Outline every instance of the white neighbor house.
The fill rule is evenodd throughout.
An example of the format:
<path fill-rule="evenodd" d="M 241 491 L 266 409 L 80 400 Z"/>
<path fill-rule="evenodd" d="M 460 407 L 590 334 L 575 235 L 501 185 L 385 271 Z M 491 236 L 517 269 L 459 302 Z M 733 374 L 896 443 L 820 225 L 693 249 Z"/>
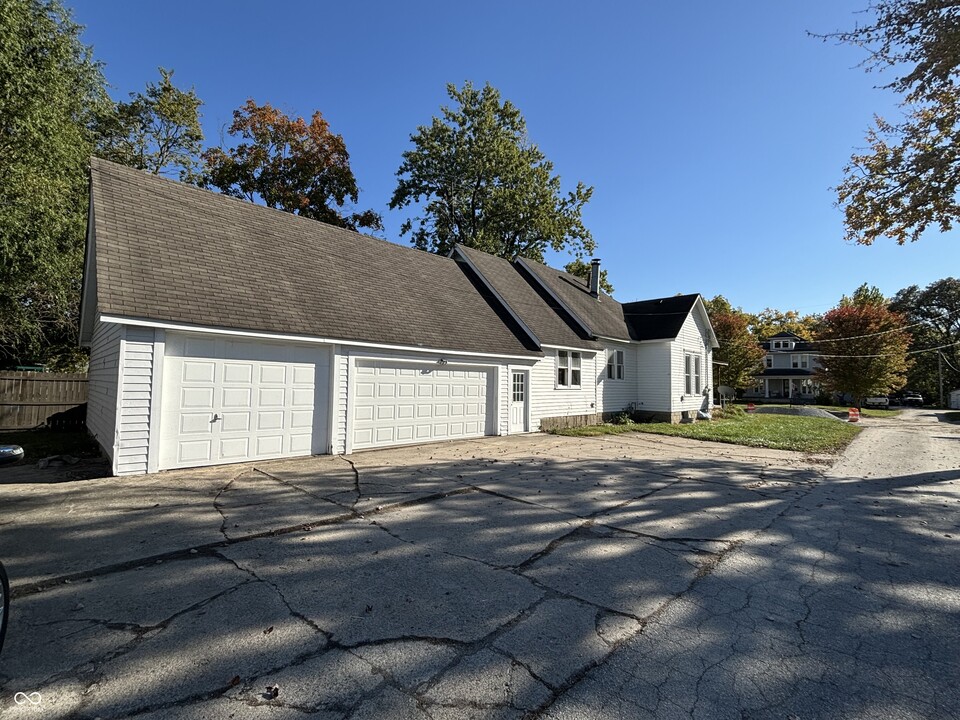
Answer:
<path fill-rule="evenodd" d="M 325 453 L 350 453 L 363 449 L 452 439 L 531 432 L 563 423 L 588 423 L 626 410 L 673 422 L 710 408 L 712 351 L 718 345 L 699 294 L 622 304 L 573 276 L 525 259 L 512 263 L 462 246 L 443 258 L 94 159 L 92 163 L 91 194 L 81 318 L 81 342 L 91 350 L 87 425 L 120 474 Z"/>

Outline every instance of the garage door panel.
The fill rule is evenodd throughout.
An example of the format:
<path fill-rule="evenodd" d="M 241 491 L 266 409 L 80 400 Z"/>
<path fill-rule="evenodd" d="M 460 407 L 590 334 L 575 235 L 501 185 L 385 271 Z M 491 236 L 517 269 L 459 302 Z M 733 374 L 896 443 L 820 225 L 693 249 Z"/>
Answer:
<path fill-rule="evenodd" d="M 179 461 L 183 463 L 192 462 L 208 462 L 211 458 L 212 440 L 204 440 L 202 441 L 184 441 L 179 444 L 179 450 L 178 455 Z"/>
<path fill-rule="evenodd" d="M 182 381 L 186 383 L 199 382 L 209 383 L 214 381 L 215 367 L 215 362 L 184 361 L 182 371 Z"/>
<path fill-rule="evenodd" d="M 221 400 L 221 408 L 251 408 L 252 393 L 251 388 L 231 387 L 222 389 Z"/>
<path fill-rule="evenodd" d="M 330 360 L 329 349 L 313 345 L 285 345 L 254 341 L 199 338 L 169 332 L 166 343 L 162 397 L 159 466 L 163 469 L 272 458 L 326 451 Z"/>
<path fill-rule="evenodd" d="M 223 438 L 220 442 L 220 454 L 223 459 L 240 461 L 246 458 L 249 454 L 249 438 L 243 437 L 241 438 Z"/>
<path fill-rule="evenodd" d="M 237 363 L 224 363 L 223 368 L 223 381 L 226 383 L 248 383 L 252 382 L 253 374 L 253 367 L 248 363 L 239 364 Z"/>
<path fill-rule="evenodd" d="M 212 434 L 212 425 L 210 415 L 207 411 L 202 413 L 183 413 L 180 417 L 180 426 L 179 430 L 181 435 Z"/>
<path fill-rule="evenodd" d="M 278 430 L 283 429 L 284 412 L 281 410 L 279 411 L 259 412 L 257 418 L 257 430 Z"/>
<path fill-rule="evenodd" d="M 214 401 L 214 392 L 213 388 L 182 387 L 181 392 L 180 408 L 185 409 L 197 409 L 212 410 Z"/>
<path fill-rule="evenodd" d="M 361 361 L 356 365 L 351 423 L 352 448 L 356 449 L 414 442 L 481 436 L 486 432 L 487 418 L 496 416 L 492 410 L 488 413 L 485 399 L 493 371 L 459 367 L 443 368 L 425 364 L 419 365 L 378 361 Z M 464 402 L 468 397 L 475 402 Z"/>

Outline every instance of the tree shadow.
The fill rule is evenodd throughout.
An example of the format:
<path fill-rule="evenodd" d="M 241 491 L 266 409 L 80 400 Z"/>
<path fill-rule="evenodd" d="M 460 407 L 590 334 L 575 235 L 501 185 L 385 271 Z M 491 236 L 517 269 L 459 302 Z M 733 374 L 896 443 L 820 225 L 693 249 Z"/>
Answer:
<path fill-rule="evenodd" d="M 10 700 L 16 691 L 41 691 L 48 716 L 165 717 L 187 705 L 215 717 L 266 705 L 336 716 L 528 716 L 655 717 L 667 714 L 707 717 L 841 717 L 879 713 L 947 717 L 960 709 L 960 577 L 954 544 L 959 535 L 955 470 L 884 479 L 824 478 L 812 470 L 771 467 L 766 460 L 636 458 L 630 445 L 605 442 L 558 441 L 557 453 L 451 458 L 444 449 L 423 452 L 414 464 L 402 452 L 319 458 L 41 487 L 5 489 L 0 517 L 0 552 L 17 590 L 7 643 L 0 658 L 0 718 L 17 711 Z M 280 686 L 277 698 L 264 698 L 264 687 Z"/>

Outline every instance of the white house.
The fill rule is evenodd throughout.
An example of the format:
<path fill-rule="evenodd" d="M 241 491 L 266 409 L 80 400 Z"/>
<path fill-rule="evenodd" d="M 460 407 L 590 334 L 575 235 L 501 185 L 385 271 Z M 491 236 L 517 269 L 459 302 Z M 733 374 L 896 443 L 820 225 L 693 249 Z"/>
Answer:
<path fill-rule="evenodd" d="M 368 448 L 534 431 L 564 423 L 585 423 L 626 410 L 675 422 L 710 406 L 712 350 L 718 345 L 699 294 L 622 304 L 578 278 L 526 259 L 512 263 L 462 246 L 440 257 L 94 159 L 92 163 L 90 211 L 81 315 L 81 342 L 91 350 L 87 425 L 121 474 L 322 453 L 349 453 Z"/>

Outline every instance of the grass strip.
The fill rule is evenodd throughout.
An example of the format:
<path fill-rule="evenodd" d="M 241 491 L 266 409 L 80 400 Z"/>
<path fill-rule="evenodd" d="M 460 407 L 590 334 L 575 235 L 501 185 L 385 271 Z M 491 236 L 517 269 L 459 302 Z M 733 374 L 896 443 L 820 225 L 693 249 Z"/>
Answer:
<path fill-rule="evenodd" d="M 843 450 L 862 429 L 858 426 L 824 418 L 768 414 L 758 414 L 685 424 L 647 423 L 611 425 L 601 425 L 555 430 L 557 435 L 585 437 L 632 432 L 651 433 L 756 447 L 814 453 L 837 453 Z"/>

